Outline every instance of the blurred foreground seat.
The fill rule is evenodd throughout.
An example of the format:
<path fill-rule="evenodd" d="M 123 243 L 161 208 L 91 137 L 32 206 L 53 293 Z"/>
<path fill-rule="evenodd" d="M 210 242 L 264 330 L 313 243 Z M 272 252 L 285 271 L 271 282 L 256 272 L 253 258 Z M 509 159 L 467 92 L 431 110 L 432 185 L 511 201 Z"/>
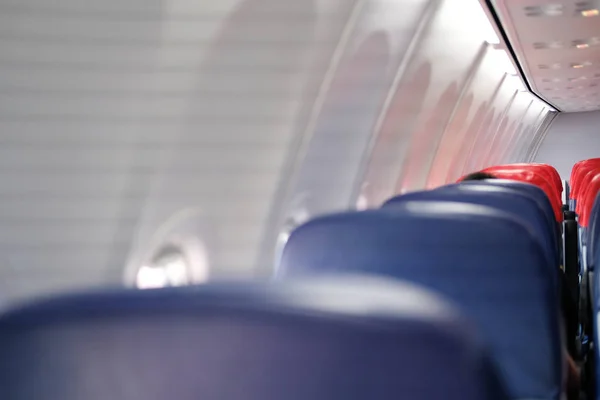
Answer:
<path fill-rule="evenodd" d="M 295 400 L 395 400 L 404 398 L 414 400 L 505 400 L 504 391 L 472 326 L 444 300 L 428 291 L 407 283 L 367 278 L 349 277 L 276 284 L 209 285 L 189 288 L 137 291 L 129 290 L 67 296 L 39 302 L 10 312 L 0 317 L 0 398 L 7 400 Z"/>

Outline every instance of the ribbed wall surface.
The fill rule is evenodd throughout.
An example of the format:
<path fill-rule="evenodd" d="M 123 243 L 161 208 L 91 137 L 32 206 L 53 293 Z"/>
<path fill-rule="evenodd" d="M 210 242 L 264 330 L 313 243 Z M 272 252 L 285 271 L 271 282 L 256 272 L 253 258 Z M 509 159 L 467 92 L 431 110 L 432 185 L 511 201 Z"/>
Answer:
<path fill-rule="evenodd" d="M 0 297 L 15 298 L 74 287 L 122 282 L 126 269 L 133 274 L 165 240 L 192 246 L 197 242 L 206 246 L 212 277 L 262 274 L 271 271 L 275 241 L 284 221 L 365 203 L 374 205 L 396 192 L 441 184 L 471 169 L 498 162 L 523 160 L 534 143 L 534 134 L 548 113 L 544 105 L 519 89 L 518 81 L 500 67 L 501 52 L 484 43 L 481 26 L 487 23 L 476 0 L 453 1 L 323 0 L 170 1 L 132 0 L 94 2 L 87 0 L 0 0 Z"/>

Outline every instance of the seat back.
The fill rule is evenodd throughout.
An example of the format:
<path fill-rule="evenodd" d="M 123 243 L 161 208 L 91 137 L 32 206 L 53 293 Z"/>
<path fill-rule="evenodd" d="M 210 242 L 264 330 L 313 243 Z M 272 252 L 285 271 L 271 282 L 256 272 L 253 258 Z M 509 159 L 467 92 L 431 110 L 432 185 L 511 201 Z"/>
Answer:
<path fill-rule="evenodd" d="M 441 187 L 432 191 L 414 192 L 392 198 L 385 203 L 383 207 L 389 207 L 409 201 L 456 201 L 489 206 L 515 215 L 534 230 L 536 237 L 540 238 L 548 258 L 548 267 L 557 268 L 560 264 L 560 254 L 555 236 L 548 224 L 545 214 L 533 198 L 515 189 L 488 185 L 484 183 L 479 185 L 473 184 L 468 185 L 460 184 L 453 184 Z"/>
<path fill-rule="evenodd" d="M 570 193 L 571 199 L 576 200 L 580 197 L 580 192 L 584 186 L 583 183 L 583 178 L 589 171 L 597 169 L 600 167 L 600 157 L 595 159 L 583 160 L 575 164 L 572 170 L 570 181 L 571 188 Z"/>
<path fill-rule="evenodd" d="M 583 256 L 587 256 L 587 264 L 592 271 L 595 267 L 595 255 L 597 250 L 598 244 L 597 242 L 600 240 L 600 193 L 597 193 L 589 216 L 588 226 L 587 233 L 587 254 Z"/>
<path fill-rule="evenodd" d="M 525 182 L 508 179 L 488 179 L 490 180 L 472 181 L 467 181 L 459 183 L 462 185 L 479 185 L 484 184 L 515 189 L 532 197 L 544 211 L 549 227 L 552 227 L 552 231 L 558 232 L 558 225 L 555 218 L 553 207 L 548 197 L 542 189 L 535 185 Z"/>
<path fill-rule="evenodd" d="M 579 223 L 581 227 L 587 228 L 589 224 L 590 215 L 592 210 L 595 199 L 597 194 L 600 189 L 600 170 L 590 175 L 585 183 L 585 187 L 581 193 L 580 200 L 577 205 L 579 216 Z"/>
<path fill-rule="evenodd" d="M 291 235 L 284 250 L 279 271 L 280 277 L 289 279 L 314 274 L 351 273 L 370 273 L 404 279 L 429 287 L 457 302 L 478 325 L 491 347 L 512 398 L 557 399 L 561 391 L 562 356 L 558 310 L 558 296 L 541 246 L 528 227 L 509 214 L 487 207 L 470 204 L 432 201 L 428 202 L 407 202 L 392 209 L 387 209 L 335 214 L 315 219 L 297 228 Z"/>
<path fill-rule="evenodd" d="M 499 178 L 515 180 L 532 184 L 542 189 L 548 198 L 552 207 L 554 215 L 556 221 L 562 221 L 562 200 L 560 195 L 546 177 L 535 171 L 528 168 L 519 169 L 499 166 L 487 171 L 492 173 Z"/>
<path fill-rule="evenodd" d="M 199 399 L 246 400 L 416 399 L 505 400 L 506 396 L 483 345 L 469 322 L 442 298 L 413 284 L 361 278 L 332 281 L 245 285 L 213 285 L 194 288 L 141 291 L 118 291 L 58 298 L 18 309 L 0 317 L 0 390 L 5 400 L 195 400 Z"/>
<path fill-rule="evenodd" d="M 552 185 L 556 193 L 562 194 L 563 188 L 562 181 L 560 175 L 556 169 L 552 166 L 548 164 L 540 163 L 514 163 L 512 164 L 507 164 L 490 167 L 483 170 L 484 172 L 488 172 L 492 173 L 496 169 L 514 169 L 518 170 L 523 169 L 527 169 L 533 172 L 544 176 L 548 182 Z"/>

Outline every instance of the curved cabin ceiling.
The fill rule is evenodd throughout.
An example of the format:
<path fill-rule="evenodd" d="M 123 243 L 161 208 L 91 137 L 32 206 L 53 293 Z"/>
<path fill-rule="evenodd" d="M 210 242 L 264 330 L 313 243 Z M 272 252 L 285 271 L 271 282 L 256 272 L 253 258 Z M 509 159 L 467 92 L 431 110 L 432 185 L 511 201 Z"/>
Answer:
<path fill-rule="evenodd" d="M 491 2 L 511 44 L 520 65 L 532 90 L 549 103 L 563 112 L 576 112 L 600 110 L 600 0 L 585 1 L 567 0 L 558 1 L 528 0 L 492 0 Z"/>

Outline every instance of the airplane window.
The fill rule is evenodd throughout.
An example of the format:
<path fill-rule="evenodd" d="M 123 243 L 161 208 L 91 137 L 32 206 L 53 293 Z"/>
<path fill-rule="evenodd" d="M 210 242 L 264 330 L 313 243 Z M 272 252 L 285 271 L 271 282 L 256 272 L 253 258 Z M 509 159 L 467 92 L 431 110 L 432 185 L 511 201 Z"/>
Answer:
<path fill-rule="evenodd" d="M 446 176 L 455 155 L 459 152 L 461 148 L 467 145 L 467 135 L 468 131 L 467 126 L 468 118 L 473 104 L 474 98 L 473 93 L 469 93 L 468 95 L 462 98 L 457 109 L 448 126 L 443 133 L 434 158 L 427 180 L 427 187 L 432 188 L 443 184 L 446 180 Z"/>
<path fill-rule="evenodd" d="M 192 280 L 191 273 L 191 269 L 185 256 L 181 250 L 175 246 L 165 246 L 152 260 L 151 264 L 141 266 L 136 277 L 136 286 L 140 289 L 145 289 L 175 286 L 184 286 L 190 284 Z"/>
<path fill-rule="evenodd" d="M 485 100 L 482 104 L 480 104 L 468 127 L 464 137 L 465 143 L 455 156 L 447 172 L 446 181 L 452 181 L 458 178 L 462 174 L 463 166 L 467 162 L 476 138 L 477 133 L 482 125 L 488 109 L 488 104 Z"/>
<path fill-rule="evenodd" d="M 183 210 L 173 215 L 160 225 L 152 229 L 153 233 L 150 238 L 143 237 L 135 247 L 131 253 L 125 270 L 124 279 L 126 285 L 141 288 L 176 286 L 201 283 L 208 280 L 210 273 L 209 251 L 214 238 L 208 226 L 208 222 L 202 210 L 192 208 Z"/>
<path fill-rule="evenodd" d="M 424 106 L 425 99 L 431 84 L 432 66 L 429 61 L 416 66 L 414 71 L 403 81 L 399 85 L 388 108 L 370 158 L 370 163 L 367 169 L 361 193 L 361 204 L 357 204 L 357 208 L 362 209 L 362 206 L 377 206 L 394 193 L 395 184 L 402 167 L 402 161 L 407 148 L 407 144 L 413 131 Z"/>
<path fill-rule="evenodd" d="M 441 111 L 435 113 L 422 115 L 420 124 L 413 133 L 412 138 L 402 170 L 402 174 L 397 184 L 397 191 L 401 193 L 407 190 L 413 190 L 425 185 L 430 164 L 435 154 L 430 144 L 438 139 L 449 122 L 452 116 L 453 106 L 458 99 L 459 95 L 458 86 L 456 82 L 452 82 L 444 91 L 433 109 Z"/>
<path fill-rule="evenodd" d="M 375 32 L 363 41 L 356 50 L 348 54 L 339 67 L 326 97 L 303 162 L 298 174 L 298 180 L 294 189 L 295 193 L 309 193 L 314 197 L 311 212 L 325 212 L 345 205 L 353 189 L 354 179 L 366 146 L 368 145 L 372 128 L 379 114 L 379 108 L 384 100 L 391 75 L 388 70 L 390 55 L 390 45 L 387 33 Z"/>

